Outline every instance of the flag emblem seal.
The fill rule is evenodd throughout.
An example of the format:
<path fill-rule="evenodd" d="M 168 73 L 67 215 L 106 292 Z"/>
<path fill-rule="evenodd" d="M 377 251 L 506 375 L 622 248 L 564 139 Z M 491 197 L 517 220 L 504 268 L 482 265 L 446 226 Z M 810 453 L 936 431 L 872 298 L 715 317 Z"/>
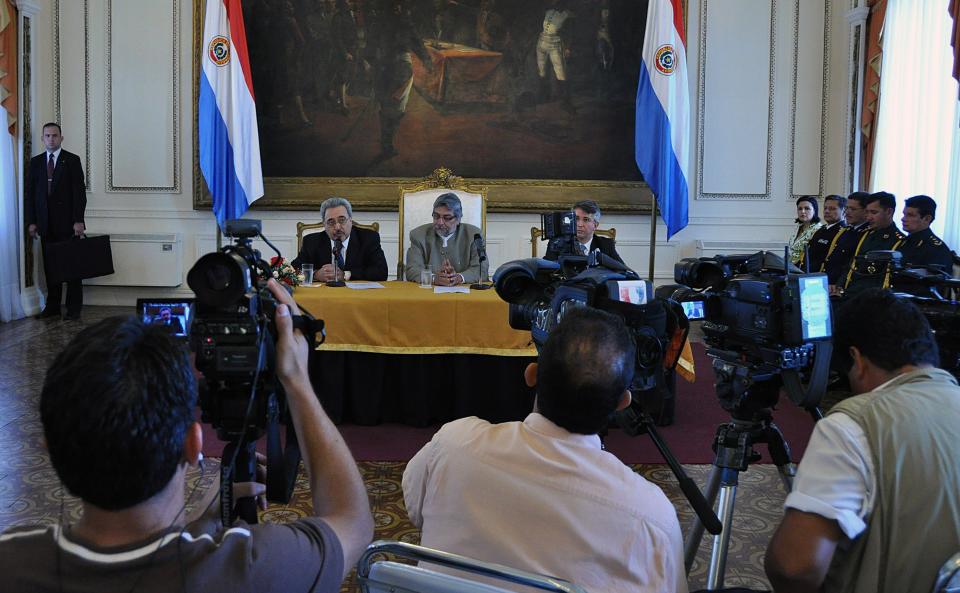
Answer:
<path fill-rule="evenodd" d="M 675 61 L 674 46 L 667 44 L 658 48 L 655 54 L 655 68 L 661 73 L 668 76 L 674 73 L 675 65 Z"/>
<path fill-rule="evenodd" d="M 230 62 L 230 42 L 226 37 L 218 35 L 210 41 L 208 54 L 211 61 L 218 66 L 223 66 Z"/>

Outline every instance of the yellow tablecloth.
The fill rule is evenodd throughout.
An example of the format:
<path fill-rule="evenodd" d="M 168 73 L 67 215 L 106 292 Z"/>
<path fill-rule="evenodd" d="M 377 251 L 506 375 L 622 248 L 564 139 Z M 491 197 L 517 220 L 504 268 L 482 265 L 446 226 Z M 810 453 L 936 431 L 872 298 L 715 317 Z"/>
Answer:
<path fill-rule="evenodd" d="M 355 290 L 348 287 L 333 288 L 320 285 L 298 287 L 294 294 L 295 300 L 315 316 L 325 320 L 327 339 L 317 350 L 325 351 L 352 351 L 393 354 L 480 354 L 504 356 L 536 356 L 529 331 L 513 330 L 508 323 L 508 304 L 500 299 L 494 290 L 472 291 L 468 294 L 435 294 L 432 289 L 420 288 L 415 282 L 382 282 L 384 289 Z"/>

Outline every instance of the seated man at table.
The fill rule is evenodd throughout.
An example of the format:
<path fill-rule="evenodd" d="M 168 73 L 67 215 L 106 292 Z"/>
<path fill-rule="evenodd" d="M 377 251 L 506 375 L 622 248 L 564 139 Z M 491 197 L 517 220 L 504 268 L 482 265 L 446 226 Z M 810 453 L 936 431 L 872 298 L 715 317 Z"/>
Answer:
<path fill-rule="evenodd" d="M 411 230 L 409 238 L 410 244 L 406 253 L 405 268 L 405 276 L 408 281 L 420 282 L 421 271 L 426 270 L 433 272 L 433 283 L 442 286 L 449 286 L 466 283 L 475 283 L 487 277 L 487 262 L 480 262 L 476 237 L 481 235 L 481 230 L 472 225 L 461 222 L 462 214 L 462 206 L 459 198 L 453 193 L 444 193 L 435 200 L 432 214 L 433 222 L 422 225 Z"/>
<path fill-rule="evenodd" d="M 635 346 L 622 318 L 596 309 L 579 307 L 568 310 L 541 349 L 538 362 L 527 366 L 525 381 L 537 390 L 534 410 L 524 421 L 493 424 L 473 416 L 446 424 L 407 465 L 402 482 L 405 504 L 412 523 L 422 529 L 421 545 L 569 580 L 594 593 L 687 591 L 681 533 L 676 511 L 662 491 L 602 449 L 598 432 L 606 427 L 615 410 L 627 407 L 632 399 L 628 390 L 635 368 Z"/>
<path fill-rule="evenodd" d="M 333 252 L 337 251 L 336 257 L 339 270 L 336 280 L 358 280 L 381 281 L 387 279 L 387 266 L 379 235 L 376 231 L 354 227 L 352 223 L 352 207 L 348 200 L 338 197 L 330 197 L 322 203 L 320 210 L 326 233 L 315 233 L 304 237 L 301 251 L 291 265 L 298 270 L 302 264 L 314 264 L 314 280 L 324 282 L 334 280 Z"/>
<path fill-rule="evenodd" d="M 599 226 L 601 211 L 597 202 L 590 200 L 583 200 L 576 203 L 573 208 L 576 218 L 576 241 L 572 244 L 578 255 L 585 255 L 598 249 L 604 254 L 624 263 L 616 250 L 614 241 L 608 238 L 596 236 L 595 232 Z M 560 255 L 562 240 L 558 238 L 550 241 L 544 259 L 556 261 Z"/>

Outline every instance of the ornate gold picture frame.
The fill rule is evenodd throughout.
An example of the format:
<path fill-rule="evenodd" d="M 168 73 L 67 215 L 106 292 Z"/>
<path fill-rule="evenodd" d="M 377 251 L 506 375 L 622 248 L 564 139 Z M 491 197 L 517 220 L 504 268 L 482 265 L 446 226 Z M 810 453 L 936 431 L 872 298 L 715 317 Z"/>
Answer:
<path fill-rule="evenodd" d="M 470 155 L 434 147 L 435 163 L 429 158 L 415 163 L 408 155 L 419 146 L 411 134 L 417 113 L 407 114 L 407 121 L 400 121 L 408 144 L 400 146 L 400 156 L 392 159 L 376 161 L 359 175 L 336 175 L 330 160 L 324 158 L 323 146 L 341 148 L 345 151 L 363 143 L 373 144 L 377 123 L 376 89 L 358 90 L 356 96 L 347 96 L 340 106 L 348 113 L 340 123 L 331 115 L 333 107 L 319 107 L 325 101 L 334 101 L 335 89 L 312 89 L 317 107 L 302 109 L 300 96 L 290 98 L 286 87 L 264 84 L 256 91 L 260 113 L 261 156 L 264 162 L 264 196 L 252 206 L 256 209 L 279 210 L 307 210 L 317 208 L 324 199 L 334 195 L 348 197 L 356 210 L 364 211 L 397 211 L 398 187 L 428 178 L 435 169 L 448 167 L 471 185 L 487 187 L 487 210 L 493 212 L 551 211 L 569 208 L 572 203 L 581 199 L 596 199 L 607 212 L 649 213 L 652 194 L 634 169 L 631 173 L 633 114 L 623 108 L 623 95 L 629 93 L 629 81 L 615 80 L 618 104 L 624 120 L 602 129 L 616 131 L 618 141 L 613 149 L 605 137 L 593 138 L 586 124 L 570 127 L 580 135 L 568 142 L 560 136 L 552 139 L 552 153 L 540 155 L 536 147 L 544 147 L 543 136 L 552 134 L 549 124 L 552 117 L 560 127 L 578 117 L 589 120 L 592 114 L 602 110 L 605 91 L 600 87 L 595 94 L 588 94 L 589 83 L 582 80 L 571 107 L 564 93 L 569 93 L 547 57 L 540 80 L 550 79 L 545 98 L 538 91 L 501 93 L 495 79 L 485 87 L 458 82 L 466 78 L 454 76 L 457 64 L 444 62 L 441 54 L 475 49 L 447 39 L 438 24 L 435 40 L 421 35 L 424 47 L 433 54 L 433 67 L 426 66 L 427 61 L 413 57 L 414 85 L 411 91 L 424 106 L 430 100 L 431 111 L 440 114 L 440 123 L 445 116 L 460 124 L 474 112 L 480 118 L 492 111 L 500 113 L 519 110 L 520 115 L 510 115 L 510 127 L 475 128 L 484 133 L 489 133 L 496 143 L 511 134 L 527 134 L 530 143 L 503 144 L 505 158 L 487 170 L 467 159 Z M 308 151 L 322 170 L 320 175 L 303 167 L 289 174 L 271 175 L 285 167 L 277 167 L 276 150 L 286 150 L 287 143 L 271 136 L 281 129 L 287 134 L 296 134 L 300 118 L 312 125 L 302 124 L 303 129 L 314 135 L 327 133 L 328 121 L 346 128 L 343 132 L 329 131 L 341 139 L 347 136 L 350 140 L 339 145 L 329 138 L 325 144 L 306 141 L 300 149 Z M 531 157 L 530 173 L 575 171 L 581 165 L 599 172 L 607 179 L 505 178 L 489 175 L 517 171 L 509 157 L 510 149 L 518 157 Z M 284 0 L 285 10 L 301 10 L 311 13 L 277 18 L 288 27 L 298 26 L 292 39 L 307 39 L 311 22 L 319 22 L 315 11 L 334 8 L 335 2 L 304 2 Z M 201 47 L 204 0 L 194 0 L 194 69 L 193 84 L 194 126 L 196 130 L 200 67 L 204 52 Z M 589 0 L 568 0 L 579 27 L 582 39 L 594 39 L 600 4 Z M 194 135 L 194 185 L 193 200 L 195 209 L 210 209 L 212 201 L 199 169 L 198 143 L 196 131 Z M 522 51 L 526 62 L 527 76 L 536 79 L 538 65 L 535 46 L 539 44 L 537 37 L 528 35 L 528 44 Z M 646 0 L 610 0 L 611 10 L 619 6 L 645 16 Z M 578 147 L 576 138 L 592 146 L 571 158 L 571 165 L 558 164 L 556 154 Z M 257 25 L 266 19 L 247 16 L 247 37 L 252 49 L 256 47 Z M 540 28 L 549 2 L 538 3 L 536 19 L 529 27 Z M 298 67 L 284 59 L 268 65 L 273 70 Z M 441 64 L 450 79 L 436 82 Z M 341 164 L 345 170 L 351 169 L 355 159 L 344 158 Z M 616 171 L 602 169 L 607 161 L 618 163 Z M 411 17 L 420 0 L 408 0 Z M 491 4 L 486 0 L 474 0 L 478 10 Z M 579 59 L 600 59 L 585 50 Z M 376 6 L 377 0 L 368 0 L 362 6 Z M 468 2 L 454 3 L 460 6 L 472 5 Z M 257 58 L 251 49 L 251 63 Z M 460 21 L 478 22 L 471 17 Z M 494 154 L 502 144 L 494 144 Z M 264 121 L 265 113 L 274 120 Z M 315 40 L 322 42 L 327 40 L 321 36 Z M 611 175 L 627 179 L 610 179 Z M 266 3 L 251 3 L 262 7 Z"/>

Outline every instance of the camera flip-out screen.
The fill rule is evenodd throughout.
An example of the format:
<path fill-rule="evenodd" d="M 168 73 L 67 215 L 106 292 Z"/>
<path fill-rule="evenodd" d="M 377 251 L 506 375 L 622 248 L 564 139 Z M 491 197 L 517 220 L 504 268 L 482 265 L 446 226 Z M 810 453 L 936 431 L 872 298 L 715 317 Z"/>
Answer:
<path fill-rule="evenodd" d="M 689 320 L 701 320 L 705 318 L 704 301 L 702 300 L 695 301 L 685 301 L 681 303 L 683 309 L 686 316 Z"/>
<path fill-rule="evenodd" d="M 817 340 L 831 337 L 831 325 L 829 293 L 827 276 L 823 274 L 812 274 L 799 277 L 800 310 L 801 316 L 802 336 L 803 340 Z"/>
<path fill-rule="evenodd" d="M 152 325 L 164 326 L 173 335 L 180 337 L 188 336 L 193 317 L 194 299 L 184 299 L 155 298 L 151 299 L 137 299 L 137 313 L 142 322 Z"/>

